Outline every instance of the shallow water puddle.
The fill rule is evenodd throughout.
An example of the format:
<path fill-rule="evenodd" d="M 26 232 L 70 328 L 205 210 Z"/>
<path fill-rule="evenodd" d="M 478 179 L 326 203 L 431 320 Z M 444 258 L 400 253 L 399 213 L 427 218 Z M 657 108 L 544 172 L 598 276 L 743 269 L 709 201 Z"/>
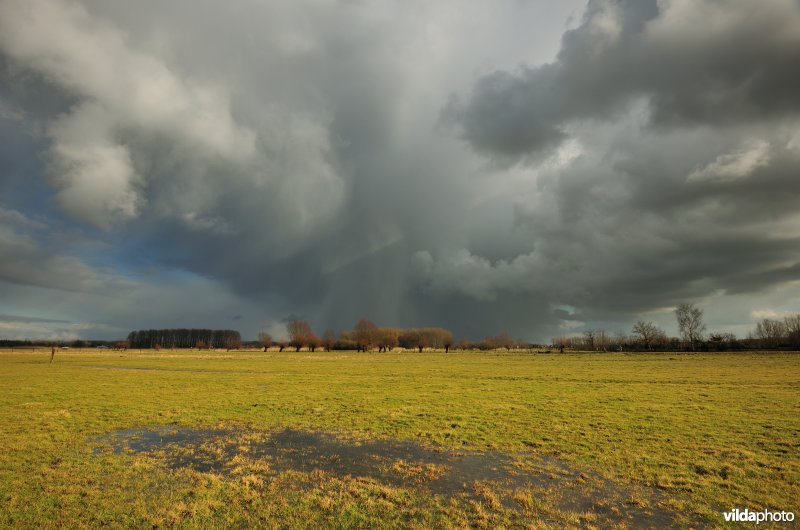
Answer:
<path fill-rule="evenodd" d="M 663 496 L 658 490 L 638 488 L 635 493 L 601 477 L 576 471 L 555 458 L 540 458 L 532 462 L 530 455 L 515 457 L 506 453 L 461 451 L 400 440 L 346 440 L 330 433 L 287 429 L 271 432 L 230 429 L 199 429 L 180 427 L 148 427 L 117 431 L 102 438 L 95 454 L 110 446 L 113 453 L 145 453 L 161 460 L 172 469 L 188 467 L 200 472 L 232 474 L 243 461 L 265 463 L 261 467 L 267 475 L 291 471 L 307 472 L 320 471 L 342 477 L 366 477 L 394 486 L 417 488 L 448 497 L 479 500 L 488 488 L 508 510 L 520 507 L 513 501 L 514 492 L 522 489 L 533 492 L 557 510 L 579 513 L 593 513 L 601 527 L 619 523 L 636 528 L 662 528 L 677 527 L 674 513 L 658 505 Z"/>

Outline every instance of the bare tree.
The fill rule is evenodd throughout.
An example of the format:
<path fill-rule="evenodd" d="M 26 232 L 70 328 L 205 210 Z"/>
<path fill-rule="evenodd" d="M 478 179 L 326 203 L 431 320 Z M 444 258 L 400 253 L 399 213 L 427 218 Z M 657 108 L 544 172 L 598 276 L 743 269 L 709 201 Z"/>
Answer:
<path fill-rule="evenodd" d="M 784 321 L 787 338 L 792 347 L 796 348 L 800 347 L 800 313 L 794 313 L 796 314 L 789 315 L 785 317 Z"/>
<path fill-rule="evenodd" d="M 455 346 L 458 350 L 467 351 L 477 349 L 473 342 L 465 338 L 461 338 Z"/>
<path fill-rule="evenodd" d="M 430 332 L 430 328 L 417 329 L 411 328 L 402 331 L 398 338 L 399 345 L 405 348 L 416 348 L 421 354 L 425 347 L 431 346 L 431 339 L 433 335 Z"/>
<path fill-rule="evenodd" d="M 380 351 L 390 351 L 399 344 L 399 340 L 400 330 L 396 328 L 379 328 L 376 334 L 377 338 L 376 341 Z"/>
<path fill-rule="evenodd" d="M 321 343 L 325 350 L 326 351 L 330 352 L 337 340 L 336 332 L 332 329 L 327 329 L 324 333 L 322 337 Z"/>
<path fill-rule="evenodd" d="M 306 344 L 311 352 L 317 351 L 315 350 L 322 345 L 322 340 L 316 334 L 312 332 L 311 334 L 306 337 Z"/>
<path fill-rule="evenodd" d="M 514 345 L 514 339 L 506 332 L 504 332 L 499 335 L 486 337 L 481 343 L 481 349 L 489 350 L 504 349 L 510 350 Z"/>
<path fill-rule="evenodd" d="M 583 332 L 584 346 L 585 350 L 594 351 L 595 347 L 596 331 L 594 330 L 587 330 Z"/>
<path fill-rule="evenodd" d="M 570 343 L 569 337 L 563 336 L 554 337 L 551 341 L 554 348 L 558 348 L 560 353 L 564 353 L 563 352 L 565 348 L 569 347 Z"/>
<path fill-rule="evenodd" d="M 287 330 L 289 337 L 289 344 L 297 349 L 296 350 L 298 353 L 303 346 L 308 346 L 315 336 L 308 322 L 301 320 L 294 320 L 287 323 Z"/>
<path fill-rule="evenodd" d="M 612 342 L 612 347 L 614 351 L 622 351 L 626 347 L 630 340 L 626 333 L 622 331 L 617 331 L 614 335 Z"/>
<path fill-rule="evenodd" d="M 355 339 L 359 350 L 368 351 L 377 343 L 378 335 L 378 327 L 371 321 L 366 319 L 362 319 L 355 325 Z"/>
<path fill-rule="evenodd" d="M 422 353 L 424 349 L 430 347 L 430 335 L 423 330 L 419 330 L 416 335 L 416 346 L 419 353 Z"/>
<path fill-rule="evenodd" d="M 731 349 L 734 347 L 737 340 L 735 334 L 728 332 L 714 332 L 709 334 L 708 339 L 709 346 L 718 351 L 723 351 L 727 349 Z"/>
<path fill-rule="evenodd" d="M 595 351 L 607 351 L 610 343 L 610 339 L 608 333 L 603 329 L 595 330 Z"/>
<path fill-rule="evenodd" d="M 228 352 L 233 349 L 237 350 L 241 348 L 242 342 L 240 336 L 226 336 L 224 339 L 224 345 Z"/>
<path fill-rule="evenodd" d="M 666 337 L 665 333 L 656 325 L 652 322 L 647 322 L 640 320 L 634 324 L 632 331 L 633 335 L 637 336 L 638 340 L 646 350 L 652 350 L 653 345 Z"/>
<path fill-rule="evenodd" d="M 264 352 L 265 352 L 271 347 L 272 343 L 272 338 L 270 334 L 262 331 L 258 335 L 258 341 Z"/>
<path fill-rule="evenodd" d="M 698 342 L 702 341 L 703 336 L 706 326 L 703 320 L 703 310 L 697 307 L 692 303 L 683 303 L 678 305 L 675 311 L 676 316 L 680 333 L 684 341 L 689 343 L 693 352 Z"/>
<path fill-rule="evenodd" d="M 421 336 L 424 337 L 424 345 L 436 349 L 444 349 L 446 353 L 448 352 L 451 345 L 452 345 L 453 339 L 452 333 L 447 329 L 435 327 L 437 328 L 424 328 L 419 331 Z"/>
<path fill-rule="evenodd" d="M 757 323 L 755 333 L 760 342 L 762 347 L 773 348 L 780 346 L 786 337 L 787 333 L 786 324 L 784 321 L 765 319 Z"/>
<path fill-rule="evenodd" d="M 448 330 L 443 329 L 442 340 L 443 345 L 445 350 L 445 353 L 449 353 L 449 349 L 453 346 L 454 340 L 452 333 Z"/>

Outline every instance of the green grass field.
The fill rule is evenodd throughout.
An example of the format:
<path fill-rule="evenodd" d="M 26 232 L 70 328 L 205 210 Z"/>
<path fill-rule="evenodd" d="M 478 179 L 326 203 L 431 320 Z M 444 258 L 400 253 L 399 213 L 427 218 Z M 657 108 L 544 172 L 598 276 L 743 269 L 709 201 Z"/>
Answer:
<path fill-rule="evenodd" d="M 347 440 L 388 439 L 415 440 L 431 446 L 509 453 L 523 467 L 537 468 L 544 457 L 555 457 L 596 485 L 607 479 L 629 495 L 620 502 L 652 508 L 647 492 L 656 492 L 659 507 L 677 513 L 679 526 L 722 527 L 721 511 L 736 508 L 789 510 L 800 513 L 800 355 L 791 353 L 648 354 L 322 353 L 235 353 L 184 351 L 136 352 L 58 351 L 54 365 L 48 365 L 49 351 L 0 354 L 0 527 L 206 527 L 345 528 L 378 527 L 603 527 L 591 510 L 558 508 L 553 492 L 541 488 L 512 492 L 513 507 L 497 501 L 496 492 L 476 484 L 476 497 L 452 498 L 428 494 L 424 488 L 390 486 L 371 478 L 318 472 L 271 472 L 267 463 L 244 459 L 232 473 L 204 473 L 188 468 L 169 468 L 158 453 L 114 453 L 101 442 L 106 433 L 140 426 L 179 426 L 234 429 L 255 435 L 281 428 L 334 432 Z M 115 370 L 91 366 L 153 368 L 158 370 Z M 564 482 L 554 478 L 553 490 L 563 489 Z"/>

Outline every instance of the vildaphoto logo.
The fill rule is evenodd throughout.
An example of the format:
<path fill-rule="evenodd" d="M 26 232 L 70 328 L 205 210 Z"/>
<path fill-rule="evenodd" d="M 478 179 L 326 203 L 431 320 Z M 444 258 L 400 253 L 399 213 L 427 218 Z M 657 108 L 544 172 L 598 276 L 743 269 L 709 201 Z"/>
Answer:
<path fill-rule="evenodd" d="M 764 522 L 793 522 L 795 518 L 794 512 L 762 510 L 764 511 L 752 511 L 748 509 L 741 510 L 737 508 L 727 512 L 723 512 L 724 518 L 726 522 L 754 522 L 757 524 Z"/>

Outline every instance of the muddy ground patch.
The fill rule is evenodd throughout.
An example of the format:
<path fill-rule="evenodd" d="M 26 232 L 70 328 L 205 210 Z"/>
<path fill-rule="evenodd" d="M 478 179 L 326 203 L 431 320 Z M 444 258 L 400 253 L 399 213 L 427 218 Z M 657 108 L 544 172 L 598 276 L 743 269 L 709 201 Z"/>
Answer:
<path fill-rule="evenodd" d="M 408 488 L 464 503 L 483 503 L 500 510 L 536 512 L 539 519 L 556 523 L 564 518 L 597 527 L 664 528 L 683 528 L 688 523 L 665 505 L 667 498 L 660 490 L 630 484 L 620 485 L 596 474 L 575 469 L 555 458 L 496 452 L 463 451 L 406 440 L 383 439 L 365 440 L 353 439 L 327 432 L 287 429 L 272 431 L 258 431 L 230 428 L 141 427 L 112 432 L 97 441 L 95 455 L 104 452 L 148 455 L 172 469 L 189 468 L 202 473 L 233 475 L 244 469 L 268 479 L 286 472 L 324 473 L 343 478 L 366 478 L 396 487 Z"/>

